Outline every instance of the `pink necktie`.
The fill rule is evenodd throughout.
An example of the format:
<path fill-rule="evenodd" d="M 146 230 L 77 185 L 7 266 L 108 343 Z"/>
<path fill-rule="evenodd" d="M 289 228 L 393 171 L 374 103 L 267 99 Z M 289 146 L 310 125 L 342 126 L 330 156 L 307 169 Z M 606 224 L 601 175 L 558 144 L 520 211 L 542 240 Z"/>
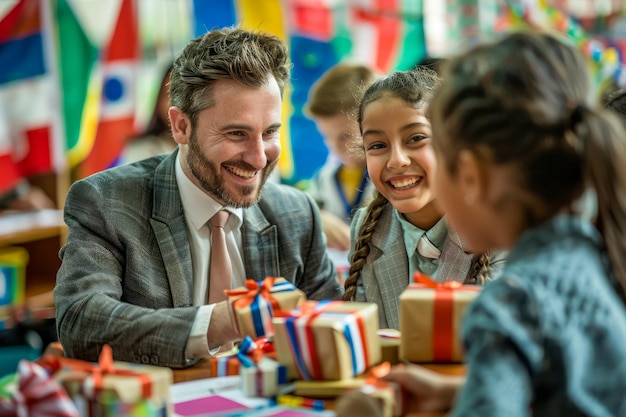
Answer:
<path fill-rule="evenodd" d="M 225 290 L 231 290 L 231 277 L 232 273 L 231 264 L 227 249 L 224 229 L 223 228 L 227 221 L 229 216 L 229 212 L 224 210 L 219 210 L 209 221 L 211 228 L 211 253 L 209 277 L 209 294 L 208 303 L 211 304 L 226 300 Z"/>

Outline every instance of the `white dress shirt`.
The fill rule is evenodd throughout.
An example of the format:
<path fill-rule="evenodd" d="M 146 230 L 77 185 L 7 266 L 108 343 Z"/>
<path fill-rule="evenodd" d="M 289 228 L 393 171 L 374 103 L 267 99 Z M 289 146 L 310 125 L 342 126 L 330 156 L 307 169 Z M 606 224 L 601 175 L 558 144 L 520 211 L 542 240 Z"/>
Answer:
<path fill-rule="evenodd" d="M 218 349 L 209 352 L 207 333 L 214 305 L 206 305 L 209 278 L 210 242 L 210 228 L 207 221 L 223 207 L 194 184 L 185 174 L 182 168 L 179 152 L 176 163 L 176 178 L 179 189 L 190 240 L 193 276 L 193 306 L 201 306 L 195 317 L 186 351 L 188 359 L 204 357 L 209 353 L 217 353 Z M 224 228 L 228 252 L 232 263 L 232 289 L 243 286 L 246 278 L 242 255 L 242 240 L 240 228 L 242 224 L 243 212 L 241 208 L 226 207 L 227 211 L 231 214 L 227 223 Z"/>

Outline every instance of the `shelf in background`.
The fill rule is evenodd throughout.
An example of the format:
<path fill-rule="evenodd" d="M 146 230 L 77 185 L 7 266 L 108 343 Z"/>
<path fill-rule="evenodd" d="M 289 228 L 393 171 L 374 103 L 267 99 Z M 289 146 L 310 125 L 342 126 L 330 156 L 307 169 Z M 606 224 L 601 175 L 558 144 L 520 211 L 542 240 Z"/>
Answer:
<path fill-rule="evenodd" d="M 57 237 L 61 239 L 65 236 L 67 229 L 63 219 L 63 214 L 62 210 L 40 210 L 31 212 L 8 213 L 0 215 L 0 246 L 20 244 L 46 238 Z"/>

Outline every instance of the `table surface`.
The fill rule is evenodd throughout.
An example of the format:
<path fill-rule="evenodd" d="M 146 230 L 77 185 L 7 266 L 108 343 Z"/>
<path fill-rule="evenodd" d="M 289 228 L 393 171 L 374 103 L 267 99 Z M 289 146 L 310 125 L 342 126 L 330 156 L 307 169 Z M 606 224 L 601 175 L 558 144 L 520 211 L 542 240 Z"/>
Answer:
<path fill-rule="evenodd" d="M 210 362 L 208 359 L 204 359 L 195 365 L 187 369 L 175 370 L 173 372 L 174 383 L 176 383 L 202 379 L 210 377 Z M 463 375 L 464 371 L 464 364 L 423 364 L 421 365 L 439 373 L 454 375 Z M 405 417 L 444 417 L 446 413 L 411 413 Z"/>

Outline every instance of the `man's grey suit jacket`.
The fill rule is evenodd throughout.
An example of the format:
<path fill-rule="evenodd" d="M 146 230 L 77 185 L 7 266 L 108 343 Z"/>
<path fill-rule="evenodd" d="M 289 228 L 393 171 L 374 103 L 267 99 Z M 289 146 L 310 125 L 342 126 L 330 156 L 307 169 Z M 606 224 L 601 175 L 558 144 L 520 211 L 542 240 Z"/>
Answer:
<path fill-rule="evenodd" d="M 192 263 L 186 223 L 175 175 L 176 150 L 171 154 L 154 157 L 137 163 L 108 170 L 74 183 L 69 190 L 65 206 L 65 220 L 69 228 L 68 243 L 60 250 L 61 264 L 54 293 L 57 310 L 57 330 L 67 356 L 95 361 L 103 344 L 110 344 L 116 360 L 147 363 L 172 367 L 186 367 L 185 348 L 198 307 L 193 306 Z M 243 256 L 247 277 L 260 280 L 268 276 L 284 277 L 304 291 L 309 299 L 340 299 L 344 291 L 337 281 L 334 266 L 326 254 L 320 217 L 313 199 L 292 187 L 266 183 L 260 203 L 244 210 L 242 230 Z"/>

